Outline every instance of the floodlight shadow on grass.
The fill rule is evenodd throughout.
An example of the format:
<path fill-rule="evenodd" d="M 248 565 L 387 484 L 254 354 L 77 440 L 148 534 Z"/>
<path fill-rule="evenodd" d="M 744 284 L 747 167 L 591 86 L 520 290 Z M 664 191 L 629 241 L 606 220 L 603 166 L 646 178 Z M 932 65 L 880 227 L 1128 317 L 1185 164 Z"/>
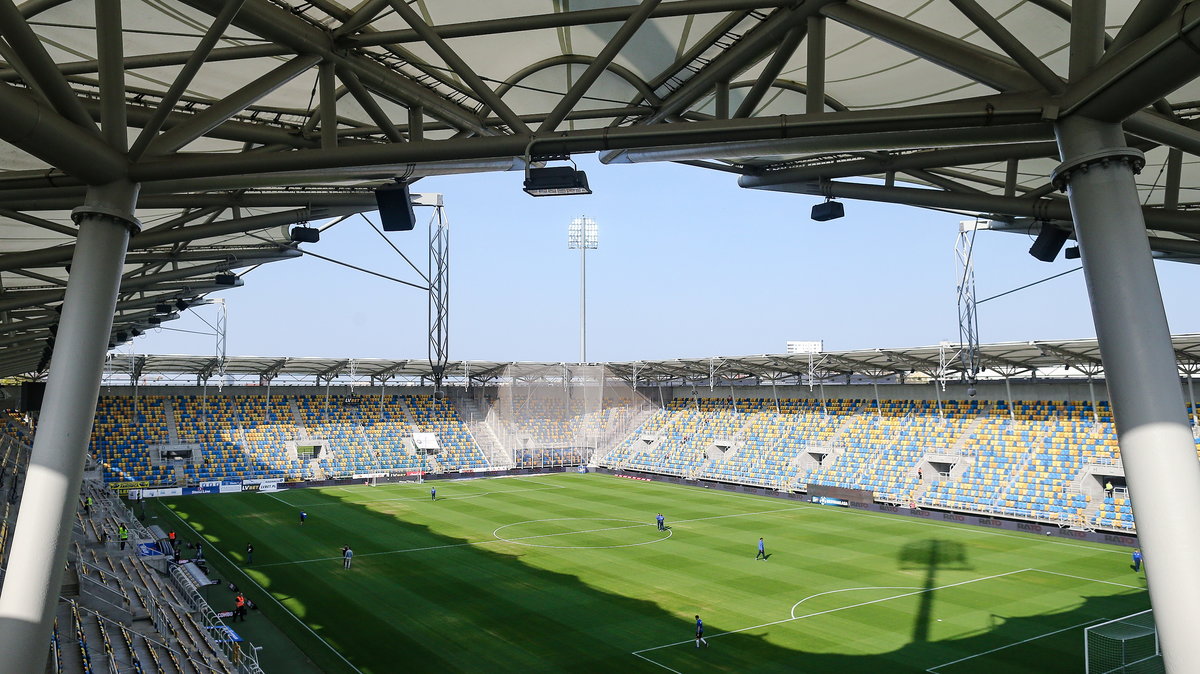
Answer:
<path fill-rule="evenodd" d="M 712 647 L 697 650 L 691 642 L 693 605 L 709 599 L 696 594 L 697 588 L 734 581 L 721 565 L 713 567 L 690 524 L 676 527 L 691 543 L 683 552 L 657 546 L 642 548 L 658 566 L 640 566 L 635 555 L 613 551 L 504 554 L 438 529 L 443 524 L 455 532 L 497 508 L 533 518 L 587 501 L 591 513 L 606 482 L 622 483 L 611 490 L 615 504 L 642 490 L 602 475 L 542 477 L 580 482 L 581 487 L 523 492 L 517 500 L 489 505 L 477 498 L 428 503 L 428 485 L 419 486 L 388 513 L 351 499 L 397 487 L 353 487 L 328 493 L 313 489 L 279 494 L 290 503 L 251 493 L 172 499 L 213 534 L 234 542 L 251 537 L 264 561 L 302 562 L 307 552 L 296 548 L 311 534 L 321 561 L 310 565 L 290 563 L 249 571 L 267 573 L 273 593 L 292 595 L 322 624 L 321 635 L 345 650 L 362 671 L 418 671 L 617 671 L 628 674 L 675 671 L 876 673 L 915 671 L 963 657 L 971 658 L 938 674 L 987 671 L 1046 672 L 1047 655 L 1060 658 L 1064 647 L 1081 653 L 1079 630 L 1023 645 L 1017 658 L 1012 650 L 988 651 L 1103 616 L 1125 615 L 1145 604 L 1144 594 L 1090 596 L 1080 591 L 1078 604 L 1022 605 L 992 631 L 947 634 L 938 627 L 921 643 L 896 626 L 896 609 L 912 613 L 911 598 L 856 607 L 852 601 L 828 614 L 778 624 L 779 615 L 763 613 L 761 630 L 745 624 L 751 604 L 741 603 L 735 612 L 700 606 Z M 990 547 L 966 549 L 949 534 L 935 542 L 920 539 L 900 548 L 899 558 L 921 570 L 968 563 L 968 552 L 986 558 Z M 856 557 L 837 557 L 838 546 L 803 533 L 803 564 L 852 582 Z M 334 550 L 325 551 L 315 525 L 328 526 L 334 549 L 348 536 L 377 535 L 372 545 L 356 544 L 355 571 L 343 574 Z M 978 588 L 957 596 L 957 603 L 937 604 L 964 615 L 985 614 L 992 606 Z M 690 502 L 689 508 L 719 506 L 712 491 L 663 485 L 675 500 Z M 755 588 L 739 577 L 737 587 L 773 601 L 782 589 L 776 577 Z M 296 504 L 329 503 L 301 529 L 292 523 Z M 758 573 L 774 572 L 776 561 L 756 568 L 746 554 L 737 560 Z M 876 559 L 876 571 L 895 572 L 893 555 Z M 811 577 L 788 575 L 784 582 L 810 584 Z M 897 518 L 898 530 L 911 531 L 911 521 Z M 424 512 L 429 516 L 398 518 L 398 513 Z M 846 620 L 860 629 L 854 634 L 845 633 Z M 327 671 L 352 671 L 334 662 Z M 790 557 L 779 549 L 778 557 L 785 565 Z M 452 490 L 471 483 L 445 483 Z"/>

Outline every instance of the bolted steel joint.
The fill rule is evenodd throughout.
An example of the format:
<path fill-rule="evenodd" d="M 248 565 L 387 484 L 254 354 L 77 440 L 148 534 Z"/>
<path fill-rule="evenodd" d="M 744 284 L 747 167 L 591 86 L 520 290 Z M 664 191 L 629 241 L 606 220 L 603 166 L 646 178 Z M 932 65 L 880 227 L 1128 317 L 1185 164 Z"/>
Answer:
<path fill-rule="evenodd" d="M 1118 162 L 1129 166 L 1130 170 L 1136 175 L 1140 173 L 1145 164 L 1145 155 L 1139 150 L 1129 147 L 1117 147 L 1102 150 L 1070 159 L 1057 166 L 1051 174 L 1052 185 L 1061 192 L 1065 192 L 1072 176 L 1077 172 L 1085 173 L 1094 167 L 1107 168 L 1111 162 Z"/>

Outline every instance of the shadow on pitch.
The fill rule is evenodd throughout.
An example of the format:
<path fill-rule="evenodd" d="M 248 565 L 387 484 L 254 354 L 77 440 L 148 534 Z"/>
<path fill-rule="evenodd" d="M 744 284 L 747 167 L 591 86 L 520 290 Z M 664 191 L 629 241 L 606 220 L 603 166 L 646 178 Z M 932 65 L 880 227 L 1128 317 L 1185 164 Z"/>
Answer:
<path fill-rule="evenodd" d="M 666 588 L 652 599 L 607 592 L 588 582 L 588 574 L 623 575 L 619 557 L 555 560 L 574 574 L 540 568 L 546 558 L 503 543 L 478 545 L 405 519 L 404 512 L 377 512 L 342 495 L 306 490 L 305 504 L 341 502 L 336 516 L 312 515 L 301 528 L 294 521 L 296 509 L 257 495 L 246 497 L 274 525 L 262 531 L 262 518 L 206 518 L 201 504 L 217 503 L 211 499 L 180 502 L 195 521 L 207 524 L 206 535 L 234 543 L 256 535 L 255 569 L 272 593 L 300 603 L 304 618 L 325 641 L 346 655 L 361 672 L 640 672 L 661 674 L 666 667 L 679 672 L 835 672 L 839 674 L 925 672 L 929 667 L 1088 621 L 1133 613 L 1149 604 L 1144 595 L 1092 596 L 1071 610 L 1029 617 L 1005 617 L 995 608 L 990 628 L 940 641 L 931 631 L 940 572 L 971 569 L 966 549 L 954 540 L 917 540 L 898 551 L 900 568 L 923 572 L 924 589 L 914 613 L 881 603 L 879 610 L 838 613 L 830 620 L 802 620 L 750 632 L 726 633 L 747 627 L 744 620 L 727 623 L 704 611 L 704 597 L 681 603 L 673 613 L 661 608 L 675 596 L 689 596 L 687 586 Z M 1002 661 L 1007 672 L 1082 671 L 1079 629 L 1052 639 L 1030 641 Z M 809 624 L 822 630 L 821 648 L 787 648 L 771 638 L 772 630 L 805 630 Z M 914 621 L 906 644 L 867 655 L 850 653 L 872 650 L 872 632 L 895 635 L 895 620 Z M 695 649 L 690 642 L 694 612 L 704 613 L 710 648 Z M 325 648 L 309 638 L 306 651 L 328 671 L 353 671 L 320 651 Z M 348 541 L 356 551 L 354 569 L 343 571 L 336 549 Z M 830 625 L 845 629 L 845 644 L 827 653 Z M 685 643 L 646 653 L 656 664 L 632 656 L 633 651 L 675 641 Z M 982 661 L 968 661 L 942 674 L 977 671 Z M 464 500 L 454 517 L 466 516 L 481 503 Z M 538 516 L 506 503 L 516 516 Z M 319 561 L 265 566 L 286 559 Z M 1077 660 L 1064 662 L 1064 648 Z M 403 548 L 413 552 L 384 554 Z M 303 633 L 292 636 L 303 645 Z"/>

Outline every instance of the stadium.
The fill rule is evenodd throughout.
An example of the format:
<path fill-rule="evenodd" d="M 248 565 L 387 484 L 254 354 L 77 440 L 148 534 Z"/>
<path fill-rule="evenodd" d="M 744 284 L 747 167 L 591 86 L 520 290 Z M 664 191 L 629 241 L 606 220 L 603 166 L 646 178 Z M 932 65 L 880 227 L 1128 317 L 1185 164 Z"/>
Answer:
<path fill-rule="evenodd" d="M 1200 369 L 1200 335 L 1168 328 L 1168 280 L 1196 263 L 1200 2 L 1057 0 L 640 0 L 568 1 L 0 0 L 0 372 L 4 412 L 0 442 L 0 673 L 521 671 L 572 672 L 1200 672 L 1193 608 L 1199 603 L 1200 424 L 1192 378 Z M 878 310 L 851 349 L 808 340 L 771 353 L 693 357 L 652 317 L 671 300 L 635 304 L 643 296 L 709 297 L 693 332 L 739 344 L 782 314 L 803 313 L 818 334 L 863 313 L 852 277 L 865 274 L 873 290 L 921 275 L 918 236 L 902 240 L 879 270 L 863 261 L 879 203 L 956 222 L 956 339 L 927 346 L 898 343 L 905 321 Z M 579 258 L 579 358 L 521 358 L 521 340 L 543 351 L 564 312 L 527 272 L 548 266 L 520 231 L 593 193 L 591 204 L 623 214 L 674 212 L 692 230 L 739 229 L 709 250 L 636 232 L 645 257 L 622 260 L 625 284 L 592 291 L 625 303 L 601 315 L 602 336 L 628 335 L 629 358 L 587 358 L 587 252 L 598 248 L 596 220 L 571 219 L 566 248 Z M 1048 334 L 1015 341 L 981 341 L 977 305 L 1081 270 L 1087 304 L 1096 338 L 1048 339 L 1054 317 L 1027 310 L 1021 321 Z M 982 239 L 1029 240 L 1032 259 L 1081 266 L 977 301 L 975 271 Z M 274 348 L 261 356 L 227 355 L 229 307 L 271 273 L 286 279 L 257 313 Z M 450 272 L 450 214 L 504 228 L 514 248 L 457 228 L 455 242 L 495 249 Z M 214 353 L 183 355 L 138 351 L 197 319 Z M 313 260 L 405 288 L 409 299 L 359 289 L 304 265 Z M 840 248 L 801 250 L 818 234 L 767 237 L 800 207 Z M 502 292 L 506 323 L 477 303 L 460 323 L 464 280 Z M 357 332 L 377 332 L 413 351 L 380 357 L 344 352 Z M 460 339 L 462 327 L 513 352 L 494 359 L 460 357 Z M 510 204 L 479 186 L 495 175 L 524 201 Z M 367 299 L 371 309 L 342 321 L 331 305 Z M 335 238 L 355 226 L 360 257 L 335 247 Z M 897 295 L 922 319 L 932 296 Z M 362 260 L 381 252 L 404 260 L 379 271 Z M 323 356 L 292 355 L 292 343 L 319 344 Z M 628 182 L 605 194 L 602 176 L 624 172 Z M 753 271 L 784 266 L 771 283 Z"/>

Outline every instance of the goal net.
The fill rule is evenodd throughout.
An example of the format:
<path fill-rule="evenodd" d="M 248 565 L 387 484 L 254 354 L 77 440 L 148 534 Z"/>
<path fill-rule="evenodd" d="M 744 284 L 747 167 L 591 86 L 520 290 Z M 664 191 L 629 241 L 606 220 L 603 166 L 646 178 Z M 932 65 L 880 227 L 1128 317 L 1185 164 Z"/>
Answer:
<path fill-rule="evenodd" d="M 652 408 L 648 400 L 629 384 L 600 365 L 568 365 L 538 366 L 517 363 L 508 366 L 498 382 L 498 397 L 488 421 L 506 450 L 512 454 L 516 467 L 564 466 L 586 464 L 622 440 Z"/>
<path fill-rule="evenodd" d="M 1142 612 L 1086 628 L 1085 632 L 1086 674 L 1157 674 L 1165 672 L 1152 611 L 1147 610 Z"/>

